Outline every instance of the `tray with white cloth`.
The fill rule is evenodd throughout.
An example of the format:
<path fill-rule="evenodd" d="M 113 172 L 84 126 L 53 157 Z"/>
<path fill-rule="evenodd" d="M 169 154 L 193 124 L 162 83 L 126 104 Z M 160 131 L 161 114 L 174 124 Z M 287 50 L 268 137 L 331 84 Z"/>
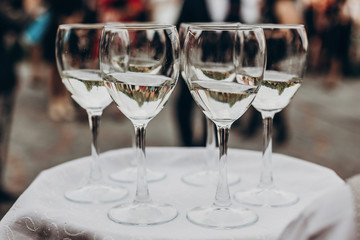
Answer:
<path fill-rule="evenodd" d="M 262 208 L 245 206 L 233 200 L 233 204 L 250 208 L 259 215 L 259 220 L 254 225 L 237 229 L 227 230 L 208 229 L 194 225 L 186 220 L 186 212 L 192 208 L 201 205 L 212 204 L 217 186 L 211 186 L 202 188 L 186 185 L 181 180 L 182 175 L 201 168 L 206 155 L 205 148 L 163 147 L 147 147 L 148 167 L 166 172 L 167 176 L 164 180 L 148 184 L 151 196 L 154 201 L 173 204 L 179 211 L 179 216 L 174 220 L 168 223 L 156 226 L 142 227 L 122 225 L 111 221 L 107 216 L 107 211 L 119 203 L 96 204 L 96 205 L 73 203 L 65 199 L 63 194 L 67 190 L 80 185 L 89 171 L 91 157 L 76 159 L 43 171 L 39 175 L 18 199 L 0 222 L 0 239 L 4 240 L 23 239 L 100 239 L 104 240 L 135 239 L 144 240 L 171 239 L 217 239 L 247 240 L 256 239 L 277 239 L 290 221 L 297 217 L 302 210 L 316 198 L 327 191 L 345 183 L 332 170 L 303 160 L 280 154 L 273 154 L 273 166 L 276 178 L 275 183 L 279 188 L 297 193 L 301 200 L 293 206 L 274 208 Z M 258 183 L 261 166 L 261 152 L 236 149 L 228 149 L 228 171 L 241 177 L 240 183 L 229 187 L 232 194 L 239 190 L 244 190 L 252 188 Z M 103 160 L 104 170 L 107 175 L 119 170 L 127 165 L 133 156 L 133 149 L 127 148 L 105 152 L 101 156 Z M 114 182 L 107 178 L 109 184 L 124 186 L 129 189 L 129 195 L 120 202 L 127 202 L 133 199 L 135 192 L 135 184 L 123 184 Z"/>

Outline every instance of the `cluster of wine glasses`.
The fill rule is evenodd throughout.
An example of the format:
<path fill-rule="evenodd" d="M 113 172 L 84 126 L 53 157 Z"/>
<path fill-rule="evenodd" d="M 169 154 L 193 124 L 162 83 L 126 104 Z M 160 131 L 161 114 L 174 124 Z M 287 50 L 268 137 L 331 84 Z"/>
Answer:
<path fill-rule="evenodd" d="M 105 183 L 105 178 L 102 172 L 97 139 L 102 111 L 113 101 L 120 111 L 133 123 L 135 131 L 134 156 L 137 168 L 134 163 L 128 168 L 109 177 L 116 181 L 129 182 L 136 181 L 136 193 L 133 202 L 119 204 L 108 211 L 108 218 L 122 224 L 146 226 L 169 222 L 178 216 L 178 210 L 170 204 L 153 201 L 148 190 L 148 181 L 157 181 L 165 178 L 167 174 L 152 171 L 146 168 L 145 137 L 147 124 L 161 111 L 174 89 L 178 78 L 181 73 L 193 98 L 208 119 L 208 136 L 206 149 L 207 155 L 204 169 L 186 174 L 182 179 L 184 183 L 197 186 L 203 186 L 218 183 L 213 205 L 194 208 L 187 213 L 187 219 L 194 224 L 206 227 L 221 229 L 237 228 L 250 225 L 258 221 L 258 215 L 251 210 L 233 205 L 228 184 L 236 184 L 241 180 L 235 173 L 227 173 L 227 152 L 230 127 L 251 105 L 261 112 L 264 123 L 264 136 L 263 165 L 259 184 L 254 190 L 234 193 L 234 198 L 239 202 L 250 205 L 276 207 L 294 204 L 300 199 L 295 193 L 289 193 L 276 188 L 273 182 L 271 162 L 272 143 L 271 132 L 273 115 L 287 106 L 301 84 L 306 65 L 307 39 L 303 25 L 282 25 L 276 24 L 244 25 L 237 23 L 184 23 L 180 25 L 179 38 L 175 25 L 144 23 L 113 23 L 109 24 L 81 24 L 59 25 L 56 42 L 56 55 L 58 67 L 63 82 L 76 102 L 87 111 L 93 138 L 91 146 L 92 158 L 90 176 L 86 185 L 66 192 L 65 197 L 69 200 L 81 203 L 102 203 L 120 201 L 128 195 L 128 189 L 121 187 L 115 187 Z M 215 127 L 215 123 L 218 142 L 218 161 L 216 161 Z"/>

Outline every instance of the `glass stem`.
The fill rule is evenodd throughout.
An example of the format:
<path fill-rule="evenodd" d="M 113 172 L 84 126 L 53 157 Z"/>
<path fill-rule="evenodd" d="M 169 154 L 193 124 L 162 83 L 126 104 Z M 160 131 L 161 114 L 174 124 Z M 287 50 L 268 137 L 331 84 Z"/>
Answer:
<path fill-rule="evenodd" d="M 271 116 L 263 116 L 263 123 L 264 127 L 263 138 L 263 142 L 262 163 L 262 169 L 261 173 L 259 186 L 260 188 L 269 189 L 273 187 L 273 183 L 272 164 L 272 135 L 273 119 L 273 115 L 269 115 Z"/>
<path fill-rule="evenodd" d="M 92 134 L 91 155 L 91 159 L 92 159 L 90 175 L 89 183 L 93 184 L 95 183 L 99 183 L 102 179 L 102 169 L 100 161 L 99 152 L 98 142 L 98 138 L 100 123 L 100 118 L 102 114 L 102 111 L 98 112 L 90 112 L 88 111 L 89 124 Z"/>
<path fill-rule="evenodd" d="M 229 127 L 217 127 L 219 146 L 219 180 L 216 193 L 215 199 L 214 206 L 223 208 L 232 206 L 231 205 L 231 201 L 228 183 L 227 174 L 227 151 L 228 145 L 227 147 L 229 136 Z"/>
<path fill-rule="evenodd" d="M 130 166 L 135 168 L 137 166 L 136 153 L 136 141 L 135 137 L 133 137 L 132 142 L 132 150 L 134 154 L 131 158 L 130 161 Z"/>
<path fill-rule="evenodd" d="M 135 140 L 136 150 L 137 168 L 138 166 L 137 175 L 137 186 L 135 198 L 134 202 L 137 203 L 142 203 L 151 202 L 150 196 L 149 194 L 148 185 L 146 179 L 146 161 L 145 144 L 146 128 L 146 124 L 141 124 L 143 125 L 135 125 L 135 135 L 136 139 Z"/>
<path fill-rule="evenodd" d="M 205 165 L 205 170 L 209 171 L 210 170 L 214 169 L 216 165 L 215 153 L 216 149 L 216 141 L 214 123 L 208 118 L 206 118 L 206 125 L 207 129 L 206 136 L 206 150 L 208 154 L 208 157 L 206 158 Z"/>

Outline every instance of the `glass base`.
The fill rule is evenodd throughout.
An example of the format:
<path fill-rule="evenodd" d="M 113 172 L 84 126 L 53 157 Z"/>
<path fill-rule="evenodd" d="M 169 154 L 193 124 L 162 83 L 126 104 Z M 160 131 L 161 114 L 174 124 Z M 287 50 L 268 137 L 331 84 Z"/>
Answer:
<path fill-rule="evenodd" d="M 121 204 L 109 210 L 108 217 L 113 221 L 117 223 L 129 225 L 146 226 L 152 225 L 156 225 L 166 223 L 174 219 L 179 215 L 177 209 L 170 205 L 166 204 L 159 204 L 151 202 L 149 203 L 135 203 Z"/>
<path fill-rule="evenodd" d="M 217 207 L 213 205 L 209 207 L 198 207 L 191 210 L 187 213 L 187 219 L 192 223 L 204 227 L 218 229 L 231 229 L 249 226 L 253 224 L 259 220 L 257 214 L 250 210 L 244 208 L 236 207 Z"/>
<path fill-rule="evenodd" d="M 71 201 L 79 203 L 91 203 L 95 204 L 100 203 L 105 203 L 118 201 L 124 198 L 128 195 L 128 190 L 123 187 L 115 187 L 106 185 L 98 184 L 92 185 L 87 185 L 83 187 L 65 192 L 65 198 Z"/>
<path fill-rule="evenodd" d="M 120 171 L 114 173 L 110 175 L 110 179 L 111 179 L 118 182 L 129 183 L 136 182 L 137 180 L 137 167 L 128 167 Z M 148 169 L 146 169 L 146 178 L 147 182 L 154 182 L 163 180 L 166 176 L 166 174 L 162 172 L 159 172 Z"/>
<path fill-rule="evenodd" d="M 242 192 L 238 192 L 234 194 L 234 198 L 241 203 L 250 205 L 255 206 L 274 207 L 289 206 L 294 204 L 298 202 L 299 198 L 296 194 L 289 192 L 282 191 L 275 188 L 266 189 L 261 188 L 257 188 L 251 190 Z"/>
<path fill-rule="evenodd" d="M 203 170 L 191 173 L 190 173 L 186 175 L 181 178 L 183 182 L 189 185 L 202 187 L 212 185 L 216 186 L 218 182 L 218 176 L 219 172 L 218 171 L 208 170 Z M 228 179 L 228 184 L 230 185 L 234 185 L 240 182 L 241 178 L 233 174 L 229 174 L 227 175 Z"/>

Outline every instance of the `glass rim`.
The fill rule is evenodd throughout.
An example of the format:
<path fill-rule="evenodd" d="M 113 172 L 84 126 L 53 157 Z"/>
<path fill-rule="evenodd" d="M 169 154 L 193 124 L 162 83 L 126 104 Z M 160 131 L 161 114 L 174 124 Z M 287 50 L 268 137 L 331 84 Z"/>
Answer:
<path fill-rule="evenodd" d="M 185 27 L 192 28 L 198 27 L 205 28 L 208 26 L 209 28 L 220 27 L 218 28 L 223 27 L 227 29 L 236 27 L 237 28 L 242 28 L 240 29 L 247 28 L 252 28 L 259 27 L 265 29 L 305 29 L 305 26 L 302 24 L 283 24 L 269 23 L 249 24 L 244 24 L 240 22 L 184 22 L 179 25 L 185 25 Z"/>
<path fill-rule="evenodd" d="M 59 25 L 59 29 L 101 29 L 106 25 L 102 23 L 75 23 L 73 24 L 61 24 Z"/>
<path fill-rule="evenodd" d="M 230 31 L 258 31 L 263 29 L 259 26 L 255 25 L 244 25 L 238 24 L 236 25 L 192 25 L 188 27 L 188 30 L 195 30 L 214 31 L 223 31 L 221 30 Z"/>
<path fill-rule="evenodd" d="M 237 25 L 236 26 L 240 24 L 239 22 L 182 22 L 181 24 L 180 22 L 180 27 L 183 26 L 187 27 L 190 26 L 206 25 L 211 26 L 233 26 Z"/>
<path fill-rule="evenodd" d="M 104 29 L 108 30 L 109 29 L 115 29 L 134 30 L 148 30 L 165 29 L 169 29 L 176 28 L 176 26 L 171 24 L 155 23 L 143 23 L 139 22 L 131 23 L 132 22 L 127 23 L 123 23 L 119 22 L 120 23 L 109 23 L 104 25 Z"/>
<path fill-rule="evenodd" d="M 260 23 L 258 24 L 252 24 L 249 26 L 256 26 L 260 27 L 264 29 L 303 29 L 305 28 L 303 24 L 285 24 L 267 23 Z M 239 24 L 242 25 L 247 25 L 245 24 Z"/>
<path fill-rule="evenodd" d="M 145 25 L 154 24 L 154 25 L 158 24 L 167 25 L 171 25 L 169 24 L 163 24 L 155 21 L 141 22 L 137 21 L 121 22 L 117 21 L 113 21 L 111 22 L 105 22 L 104 25 L 107 26 L 114 26 L 131 25 Z"/>

